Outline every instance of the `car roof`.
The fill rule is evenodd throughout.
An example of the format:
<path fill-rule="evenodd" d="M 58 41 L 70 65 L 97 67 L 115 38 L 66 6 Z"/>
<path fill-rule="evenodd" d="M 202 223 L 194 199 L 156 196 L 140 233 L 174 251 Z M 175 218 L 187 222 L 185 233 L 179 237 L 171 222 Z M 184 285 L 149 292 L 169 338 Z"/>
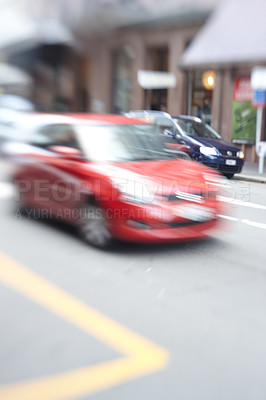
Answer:
<path fill-rule="evenodd" d="M 94 124 L 99 124 L 99 123 L 108 125 L 113 124 L 117 125 L 132 124 L 141 124 L 146 123 L 136 118 L 134 118 L 130 119 L 123 115 L 117 114 L 103 114 L 83 113 L 69 113 L 64 115 L 72 118 L 76 123 L 79 121 L 79 123 L 85 123 L 83 122 Z"/>
<path fill-rule="evenodd" d="M 171 115 L 168 113 L 163 111 L 155 110 L 132 110 L 124 114 L 127 116 L 133 116 L 139 114 L 145 115 L 148 116 L 150 115 L 155 116 L 162 116 L 166 117 L 171 118 Z"/>
<path fill-rule="evenodd" d="M 188 115 L 181 115 L 173 116 L 170 114 L 166 112 L 157 110 L 132 110 L 124 114 L 129 117 L 134 116 L 137 118 L 138 117 L 137 114 L 145 116 L 152 116 L 157 117 L 155 116 L 161 117 L 159 116 L 171 119 L 181 119 L 196 122 L 204 122 L 199 118 L 194 116 Z"/>
<path fill-rule="evenodd" d="M 12 118 L 14 126 L 23 127 L 29 129 L 35 129 L 41 127 L 45 125 L 56 124 L 72 124 L 70 125 L 85 124 L 83 123 L 94 125 L 110 125 L 114 124 L 118 125 L 127 124 L 147 124 L 139 119 L 130 119 L 126 117 L 121 115 L 111 114 L 101 114 L 79 113 L 58 114 L 54 113 L 50 113 L 28 112 L 27 113 L 15 111 L 12 110 Z"/>
<path fill-rule="evenodd" d="M 199 118 L 194 116 L 186 115 L 180 115 L 176 116 L 172 116 L 173 119 L 178 119 L 191 121 L 196 122 L 204 122 Z"/>

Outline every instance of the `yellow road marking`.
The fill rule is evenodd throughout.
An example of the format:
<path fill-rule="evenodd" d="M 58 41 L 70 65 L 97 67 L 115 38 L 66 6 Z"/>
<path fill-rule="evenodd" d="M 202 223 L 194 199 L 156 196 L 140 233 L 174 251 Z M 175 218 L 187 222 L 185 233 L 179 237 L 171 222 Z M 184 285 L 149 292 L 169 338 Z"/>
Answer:
<path fill-rule="evenodd" d="M 0 281 L 10 287 L 89 334 L 94 336 L 124 356 L 118 359 L 64 373 L 0 387 L 0 400 L 63 400 L 72 399 L 94 393 L 162 369 L 167 365 L 169 357 L 168 352 L 144 338 L 83 303 L 79 300 L 18 263 L 0 252 Z"/>

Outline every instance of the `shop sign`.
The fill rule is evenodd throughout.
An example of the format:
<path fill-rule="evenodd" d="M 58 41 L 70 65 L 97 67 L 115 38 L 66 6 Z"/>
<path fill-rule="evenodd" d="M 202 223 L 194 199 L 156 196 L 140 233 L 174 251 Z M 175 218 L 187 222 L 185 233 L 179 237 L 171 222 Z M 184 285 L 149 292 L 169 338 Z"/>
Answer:
<path fill-rule="evenodd" d="M 174 74 L 172 73 L 157 71 L 139 70 L 138 73 L 138 82 L 142 88 L 147 89 L 165 89 L 172 88 L 176 87 L 176 78 Z"/>
<path fill-rule="evenodd" d="M 239 102 L 247 102 L 252 101 L 253 95 L 253 90 L 251 86 L 250 78 L 239 78 L 235 80 L 234 85 L 233 100 Z"/>

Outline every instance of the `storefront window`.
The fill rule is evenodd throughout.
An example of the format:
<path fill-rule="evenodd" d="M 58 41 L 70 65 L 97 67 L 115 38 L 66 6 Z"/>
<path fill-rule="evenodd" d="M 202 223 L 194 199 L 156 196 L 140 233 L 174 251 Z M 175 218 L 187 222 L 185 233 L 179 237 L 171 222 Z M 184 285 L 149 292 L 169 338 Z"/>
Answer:
<path fill-rule="evenodd" d="M 212 82 L 212 85 L 209 85 L 210 89 L 208 89 L 204 85 L 205 79 L 210 82 L 207 75 L 203 75 L 207 71 L 194 71 L 190 73 L 189 80 L 190 82 L 188 91 L 190 92 L 189 95 L 188 113 L 192 115 L 201 118 L 205 122 L 211 125 L 212 121 L 212 103 L 214 82 Z M 212 76 L 214 81 L 215 77 L 216 76 Z"/>
<path fill-rule="evenodd" d="M 131 73 L 132 69 L 132 59 L 126 48 L 123 48 L 114 53 L 114 68 L 113 91 L 112 108 L 112 112 L 119 114 L 130 110 L 131 100 L 132 77 Z"/>
<path fill-rule="evenodd" d="M 167 111 L 167 88 L 159 88 L 154 87 L 145 91 L 145 108 L 147 109 L 163 111 Z M 167 72 L 168 70 L 168 47 L 163 47 L 161 48 L 151 48 L 148 52 L 147 69 L 152 71 Z"/>

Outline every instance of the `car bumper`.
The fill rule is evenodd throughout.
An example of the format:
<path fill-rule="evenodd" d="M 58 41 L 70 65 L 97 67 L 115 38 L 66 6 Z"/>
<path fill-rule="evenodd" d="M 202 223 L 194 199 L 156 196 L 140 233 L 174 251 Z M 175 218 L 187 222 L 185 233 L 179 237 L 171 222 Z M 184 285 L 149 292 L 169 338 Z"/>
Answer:
<path fill-rule="evenodd" d="M 123 218 L 116 218 L 109 220 L 111 233 L 116 238 L 125 241 L 150 243 L 155 242 L 173 242 L 193 240 L 203 238 L 208 235 L 214 230 L 220 226 L 221 222 L 218 216 L 222 212 L 220 203 L 216 201 L 205 205 L 201 208 L 204 209 L 212 210 L 213 214 L 211 218 L 203 221 L 198 221 L 174 216 L 171 207 L 167 209 L 161 208 L 155 208 L 152 216 L 152 208 L 143 208 L 133 207 L 131 210 L 123 209 L 124 215 L 126 210 L 129 214 Z"/>
<path fill-rule="evenodd" d="M 130 227 L 124 224 L 116 227 L 113 231 L 113 236 L 120 240 L 132 242 L 155 243 L 160 243 L 174 242 L 194 240 L 203 238 L 209 235 L 215 231 L 219 226 L 220 220 L 216 218 L 210 221 L 198 224 L 194 224 L 186 227 L 181 227 L 175 228 L 171 227 L 167 227 L 159 229 L 141 229 Z"/>
<path fill-rule="evenodd" d="M 204 162 L 204 165 L 209 166 L 207 167 L 213 168 L 219 172 L 223 173 L 224 174 L 231 174 L 240 173 L 242 170 L 242 166 L 229 166 L 224 164 L 212 163 L 208 163 Z"/>
<path fill-rule="evenodd" d="M 241 173 L 244 162 L 243 160 L 235 159 L 234 158 L 230 159 L 223 157 L 224 158 L 214 159 L 216 158 L 210 159 L 198 160 L 203 163 L 203 164 L 216 170 L 224 174 L 230 174 Z M 231 163 L 235 165 L 229 165 L 228 162 L 233 162 Z"/>

